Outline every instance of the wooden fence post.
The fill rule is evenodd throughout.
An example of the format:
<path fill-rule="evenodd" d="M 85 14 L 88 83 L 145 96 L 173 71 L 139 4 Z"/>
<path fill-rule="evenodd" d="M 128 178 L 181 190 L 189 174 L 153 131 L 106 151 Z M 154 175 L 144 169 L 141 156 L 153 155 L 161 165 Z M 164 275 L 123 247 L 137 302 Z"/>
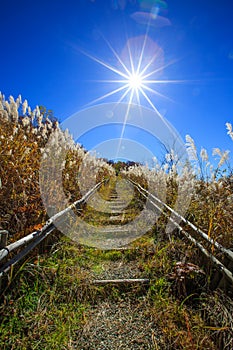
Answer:
<path fill-rule="evenodd" d="M 0 249 L 4 248 L 7 244 L 8 232 L 7 230 L 0 230 Z"/>
<path fill-rule="evenodd" d="M 7 245 L 8 231 L 6 230 L 1 230 L 0 228 L 0 249 L 5 248 Z M 0 276 L 0 292 L 2 288 L 2 279 Z"/>

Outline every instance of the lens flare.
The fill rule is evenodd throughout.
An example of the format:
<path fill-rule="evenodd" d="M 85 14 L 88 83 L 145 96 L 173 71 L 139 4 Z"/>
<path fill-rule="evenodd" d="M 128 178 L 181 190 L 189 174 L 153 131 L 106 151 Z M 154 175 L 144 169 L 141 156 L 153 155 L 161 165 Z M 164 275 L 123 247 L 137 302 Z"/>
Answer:
<path fill-rule="evenodd" d="M 105 80 L 100 80 L 99 83 L 111 84 L 115 84 L 116 88 L 108 90 L 110 91 L 87 104 L 91 105 L 107 98 L 113 95 L 121 93 L 121 95 L 118 102 L 122 102 L 126 101 L 130 104 L 135 103 L 141 104 L 140 98 L 144 100 L 148 104 L 157 112 L 156 108 L 148 95 L 148 92 L 161 97 L 166 97 L 150 87 L 151 84 L 156 84 L 165 83 L 165 80 L 158 80 L 164 67 L 164 54 L 162 49 L 151 39 L 146 34 L 138 37 L 130 38 L 119 55 L 106 39 L 105 40 L 116 59 L 116 66 L 111 65 L 107 62 L 92 55 L 82 52 L 95 62 L 101 65 L 112 72 L 119 79 Z"/>
<path fill-rule="evenodd" d="M 169 80 L 159 79 L 164 68 L 174 63 L 174 61 L 164 64 L 164 53 L 161 47 L 159 47 L 147 34 L 128 39 L 126 44 L 120 54 L 116 52 L 113 46 L 104 38 L 106 43 L 114 56 L 116 60 L 116 65 L 112 65 L 105 61 L 92 55 L 82 51 L 82 52 L 94 62 L 98 63 L 109 71 L 113 73 L 115 79 L 107 80 L 99 80 L 98 83 L 111 84 L 115 87 L 112 90 L 111 87 L 107 93 L 89 102 L 86 106 L 90 106 L 115 95 L 120 96 L 117 101 L 117 103 L 127 102 L 128 107 L 124 117 L 124 121 L 122 127 L 122 131 L 120 136 L 119 145 L 115 158 L 117 158 L 119 153 L 126 126 L 130 115 L 131 105 L 136 104 L 140 106 L 144 105 L 153 109 L 162 120 L 164 119 L 152 99 L 152 96 L 163 98 L 172 101 L 168 97 L 164 95 L 157 89 L 152 88 L 152 85 L 157 85 L 169 83 L 176 83 L 185 82 L 182 80 Z"/>
<path fill-rule="evenodd" d="M 161 28 L 166 26 L 170 26 L 171 24 L 170 20 L 165 17 L 157 15 L 156 12 L 156 11 L 147 12 L 137 11 L 139 12 L 134 12 L 130 17 L 135 21 L 140 24 L 145 25 L 147 26 L 149 23 L 149 26 L 157 28 Z"/>

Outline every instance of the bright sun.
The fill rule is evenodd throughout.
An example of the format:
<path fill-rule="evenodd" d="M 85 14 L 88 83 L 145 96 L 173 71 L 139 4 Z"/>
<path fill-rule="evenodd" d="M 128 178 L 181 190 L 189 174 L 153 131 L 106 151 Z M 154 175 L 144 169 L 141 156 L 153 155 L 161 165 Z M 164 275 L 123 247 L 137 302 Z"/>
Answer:
<path fill-rule="evenodd" d="M 132 89 L 137 90 L 141 88 L 142 88 L 143 84 L 143 80 L 140 75 L 141 74 L 134 73 L 132 74 L 130 74 L 128 84 L 129 82 L 129 87 Z"/>
<path fill-rule="evenodd" d="M 141 103 L 140 98 L 143 98 L 158 114 L 158 111 L 151 99 L 149 95 L 152 94 L 162 97 L 166 97 L 151 87 L 151 84 L 163 84 L 172 81 L 154 79 L 154 77 L 160 73 L 165 66 L 160 61 L 163 54 L 161 49 L 145 35 L 145 36 L 139 37 L 140 42 L 126 44 L 126 53 L 124 59 L 119 55 L 106 39 L 105 40 L 116 59 L 117 66 L 112 66 L 107 62 L 84 52 L 83 53 L 94 61 L 113 72 L 116 77 L 117 75 L 119 79 L 105 80 L 98 81 L 101 83 L 117 84 L 116 88 L 111 89 L 105 94 L 89 103 L 90 104 L 96 103 L 113 95 L 121 93 L 118 103 L 122 102 L 126 99 L 129 105 L 134 102 L 140 105 Z M 150 48 L 155 47 L 154 52 L 148 54 L 147 46 Z M 138 50 L 138 44 L 142 47 Z"/>
<path fill-rule="evenodd" d="M 126 45 L 128 58 L 122 59 L 119 55 L 106 39 L 105 40 L 117 61 L 117 66 L 113 66 L 106 62 L 98 58 L 84 52 L 83 53 L 91 59 L 104 67 L 113 73 L 119 79 L 105 80 L 100 80 L 99 83 L 104 83 L 117 84 L 116 88 L 111 89 L 105 94 L 87 104 L 92 106 L 93 104 L 109 97 L 113 95 L 121 93 L 121 95 L 117 102 L 120 103 L 127 99 L 128 107 L 120 138 L 119 147 L 120 147 L 131 106 L 135 102 L 139 105 L 141 105 L 141 98 L 145 100 L 149 105 L 157 114 L 162 120 L 164 119 L 151 99 L 151 94 L 159 97 L 165 98 L 171 101 L 167 96 L 165 96 L 155 89 L 150 86 L 153 84 L 176 83 L 184 82 L 181 80 L 160 80 L 153 78 L 158 75 L 158 73 L 162 72 L 164 68 L 175 62 L 171 62 L 165 65 L 162 63 L 161 56 L 163 56 L 163 51 L 145 35 L 141 43 L 141 49 L 135 51 L 135 48 L 131 44 Z M 146 51 L 147 47 L 157 47 L 157 49 L 149 56 Z M 136 49 L 139 47 L 136 44 Z"/>

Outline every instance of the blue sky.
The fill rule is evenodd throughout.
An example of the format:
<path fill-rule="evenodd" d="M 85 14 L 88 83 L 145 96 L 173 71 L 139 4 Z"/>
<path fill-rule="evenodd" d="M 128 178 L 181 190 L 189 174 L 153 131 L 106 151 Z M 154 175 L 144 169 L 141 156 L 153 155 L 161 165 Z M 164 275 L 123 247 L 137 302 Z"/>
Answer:
<path fill-rule="evenodd" d="M 86 107 L 88 103 L 119 87 L 119 83 L 105 83 L 100 80 L 120 79 L 115 73 L 87 56 L 84 52 L 115 67 L 122 67 L 108 45 L 108 42 L 123 61 L 127 62 L 125 52 L 128 41 L 134 55 L 136 51 L 134 46 L 141 42 L 146 33 L 152 46 L 157 48 L 161 54 L 159 62 L 153 62 L 153 69 L 157 69 L 159 65 L 164 67 L 154 79 L 165 81 L 172 80 L 172 83 L 151 84 L 150 87 L 168 98 L 162 98 L 157 95 L 147 93 L 156 108 L 178 132 L 183 139 L 187 133 L 193 137 L 199 147 L 203 146 L 209 150 L 215 147 L 233 150 L 232 140 L 226 135 L 225 122 L 233 122 L 233 0 L 212 1 L 208 0 L 137 0 L 33 0 L 0 0 L 1 16 L 0 28 L 1 36 L 0 75 L 0 90 L 7 97 L 12 94 L 15 98 L 20 94 L 28 100 L 30 106 L 43 105 L 53 110 L 55 115 L 62 121 Z M 114 103 L 122 96 L 118 92 L 99 102 Z M 137 136 L 141 143 L 146 143 L 146 137 Z M 89 144 L 86 138 L 86 146 L 93 144 L 94 133 Z M 146 100 L 142 98 L 140 103 L 148 107 Z M 107 131 L 102 130 L 103 142 Z M 98 141 L 101 132 L 98 127 Z"/>

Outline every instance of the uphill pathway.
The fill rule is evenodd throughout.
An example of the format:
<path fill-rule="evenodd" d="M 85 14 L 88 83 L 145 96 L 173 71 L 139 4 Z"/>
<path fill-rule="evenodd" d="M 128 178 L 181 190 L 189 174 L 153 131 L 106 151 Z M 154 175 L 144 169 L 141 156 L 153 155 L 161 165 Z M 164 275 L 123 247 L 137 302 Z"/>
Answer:
<path fill-rule="evenodd" d="M 106 349 L 111 350 L 123 349 L 127 350 L 146 349 L 159 349 L 158 344 L 160 336 L 156 330 L 156 325 L 153 318 L 148 312 L 147 300 L 145 295 L 150 281 L 148 273 L 143 268 L 140 264 L 136 256 L 133 252 L 137 251 L 137 256 L 139 252 L 135 245 L 133 251 L 130 245 L 109 250 L 109 259 L 101 261 L 95 270 L 91 273 L 89 282 L 101 288 L 105 297 L 98 300 L 90 309 L 86 315 L 86 321 L 82 329 L 77 332 L 77 339 L 73 345 L 73 349 L 79 349 L 102 350 Z M 129 234 L 124 226 L 136 213 L 137 209 L 128 206 L 129 200 L 118 194 L 115 188 L 112 188 L 108 195 L 107 202 L 107 208 L 108 216 L 104 215 L 96 219 L 97 214 L 91 208 L 88 217 L 95 216 L 95 220 L 105 224 L 106 228 L 105 233 L 115 236 L 120 235 Z M 149 247 L 142 249 L 144 254 L 153 254 L 153 241 Z M 136 207 L 144 204 L 137 202 Z M 93 199 L 90 204 L 93 204 Z"/>
<path fill-rule="evenodd" d="M 221 332 L 220 342 L 229 344 L 232 340 L 232 305 L 229 301 L 219 304 L 208 290 L 207 277 L 211 274 L 202 270 L 194 261 L 197 247 L 218 268 L 217 272 L 225 272 L 219 276 L 226 283 L 225 277 L 233 281 L 232 273 L 216 258 L 203 245 L 204 239 L 231 259 L 232 251 L 209 239 L 205 233 L 183 218 L 183 222 L 191 227 L 196 234 L 195 239 L 178 224 L 179 231 L 171 241 L 164 230 L 170 217 L 161 207 L 160 200 L 136 183 L 128 180 L 114 178 L 97 184 L 81 198 L 48 220 L 41 229 L 1 249 L 2 260 L 10 258 L 1 268 L 3 277 L 18 262 L 25 258 L 27 254 L 54 231 L 56 236 L 56 223 L 61 224 L 71 234 L 67 238 L 65 234 L 54 242 L 49 253 L 25 263 L 25 275 L 21 273 L 16 281 L 19 291 L 12 289 L 12 300 L 17 300 L 13 306 L 16 318 L 21 320 L 20 328 L 27 330 L 19 348 L 14 346 L 15 327 L 11 326 L 12 306 L 8 305 L 8 314 L 5 320 L 5 328 L 10 330 L 11 336 L 5 336 L 9 343 L 4 349 L 46 349 L 111 350 L 124 349 L 128 350 L 147 349 L 161 350 L 184 349 L 216 350 L 211 331 Z M 207 295 L 216 307 L 211 307 L 208 313 L 217 317 L 217 323 L 210 322 L 209 317 L 201 318 Z M 28 312 L 28 299 L 33 295 L 33 309 Z M 201 305 L 192 305 L 194 295 Z M 77 216 L 70 215 L 71 210 L 77 210 Z M 219 305 L 224 307 L 224 312 L 219 313 Z M 18 334 L 23 334 L 19 328 Z M 34 298 L 38 299 L 35 305 Z M 11 280 L 7 287 L 11 286 Z M 25 347 L 20 346 L 25 343 Z"/>

